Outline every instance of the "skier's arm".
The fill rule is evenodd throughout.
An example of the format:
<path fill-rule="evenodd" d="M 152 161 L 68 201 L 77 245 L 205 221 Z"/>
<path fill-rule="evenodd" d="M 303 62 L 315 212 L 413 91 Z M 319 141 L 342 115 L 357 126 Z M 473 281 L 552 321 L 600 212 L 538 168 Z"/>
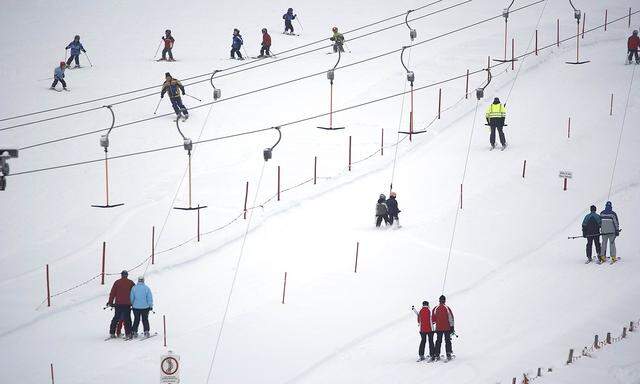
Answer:
<path fill-rule="evenodd" d="M 147 300 L 149 304 L 149 308 L 152 309 L 153 307 L 153 298 L 152 293 L 150 289 L 147 289 Z"/>
<path fill-rule="evenodd" d="M 116 289 L 116 284 L 114 283 L 110 292 L 109 299 L 107 305 L 113 305 L 113 302 L 115 298 Z"/>
<path fill-rule="evenodd" d="M 80 44 L 80 47 L 81 51 L 86 53 L 86 51 L 82 44 Z"/>
<path fill-rule="evenodd" d="M 184 96 L 186 94 L 185 89 L 181 82 L 178 81 L 177 84 L 181 91 Z"/>
<path fill-rule="evenodd" d="M 130 292 L 130 301 L 133 305 L 135 297 L 133 288 Z"/>

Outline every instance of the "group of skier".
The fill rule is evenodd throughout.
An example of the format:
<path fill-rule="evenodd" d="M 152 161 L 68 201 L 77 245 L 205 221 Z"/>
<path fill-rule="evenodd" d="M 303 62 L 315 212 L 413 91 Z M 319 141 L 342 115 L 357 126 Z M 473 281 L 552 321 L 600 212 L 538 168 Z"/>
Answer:
<path fill-rule="evenodd" d="M 605 208 L 600 214 L 595 213 L 598 211 L 595 205 L 591 205 L 590 212 L 584 218 L 582 224 L 582 237 L 587 238 L 586 251 L 587 263 L 592 262 L 592 250 L 594 244 L 598 259 L 597 264 L 605 263 L 607 256 L 607 245 L 610 249 L 611 264 L 616 263 L 617 259 L 615 239 L 619 236 L 621 231 L 617 214 L 612 208 L 612 201 L 606 201 Z M 599 237 L 602 236 L 602 245 Z"/>
<path fill-rule="evenodd" d="M 444 337 L 445 347 L 446 361 L 450 361 L 454 357 L 452 347 L 451 336 L 455 335 L 454 320 L 454 316 L 452 311 L 446 304 L 446 297 L 442 294 L 439 298 L 439 305 L 432 310 L 430 310 L 428 301 L 422 301 L 422 307 L 418 312 L 412 305 L 412 309 L 416 315 L 419 326 L 420 342 L 418 350 L 418 362 L 422 361 L 433 362 L 441 359 L 441 346 Z M 428 339 L 428 348 L 429 356 L 425 358 L 425 348 Z M 435 344 L 433 338 L 435 332 L 436 338 Z"/>
<path fill-rule="evenodd" d="M 75 35 L 74 39 L 65 48 L 65 52 L 70 49 L 70 53 L 68 59 L 59 63 L 59 66 L 54 69 L 54 79 L 50 89 L 55 90 L 59 81 L 63 87 L 63 90 L 68 90 L 67 85 L 64 79 L 65 75 L 65 69 L 70 68 L 71 63 L 75 61 L 74 69 L 77 68 L 81 68 L 80 64 L 79 57 L 81 53 L 86 53 L 87 52 L 80 41 L 80 35 Z"/>
<path fill-rule="evenodd" d="M 391 191 L 388 200 L 384 194 L 380 194 L 377 202 L 375 211 L 376 221 L 375 220 L 376 227 L 380 227 L 383 220 L 387 226 L 391 226 L 395 222 L 398 228 L 400 225 L 398 215 L 401 211 L 398 207 L 398 204 L 396 198 L 397 196 L 395 192 Z"/>
<path fill-rule="evenodd" d="M 110 324 L 109 330 L 110 338 L 116 338 L 116 329 L 121 321 L 125 330 L 125 338 L 127 340 L 138 337 L 138 330 L 140 321 L 142 321 L 143 327 L 143 335 L 147 338 L 151 336 L 148 317 L 149 313 L 153 311 L 153 298 L 150 288 L 145 285 L 144 276 L 139 276 L 137 284 L 128 278 L 128 271 L 124 270 L 121 273 L 121 278 L 115 281 L 111 289 L 106 306 L 114 309 L 114 315 Z M 133 325 L 131 319 L 131 311 L 133 309 L 134 318 Z"/>

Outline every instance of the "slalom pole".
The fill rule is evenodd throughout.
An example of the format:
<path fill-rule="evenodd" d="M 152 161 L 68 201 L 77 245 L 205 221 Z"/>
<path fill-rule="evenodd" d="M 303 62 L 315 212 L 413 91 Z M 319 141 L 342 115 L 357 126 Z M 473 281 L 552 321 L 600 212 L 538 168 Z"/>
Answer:
<path fill-rule="evenodd" d="M 192 98 L 200 102 L 202 102 L 202 100 L 198 98 L 188 94 L 186 94 L 184 95 Z"/>
<path fill-rule="evenodd" d="M 302 32 L 304 29 L 300 21 L 298 16 L 296 14 L 296 20 L 300 26 Z"/>
<path fill-rule="evenodd" d="M 91 67 L 93 67 L 92 63 L 87 53 L 85 52 L 83 52 L 87 59 L 90 64 Z"/>
<path fill-rule="evenodd" d="M 161 100 L 159 100 L 157 105 L 155 109 L 153 114 L 155 115 L 157 111 L 162 100 L 162 98 L 159 99 Z"/>
<path fill-rule="evenodd" d="M 158 53 L 163 41 L 161 40 L 159 43 L 157 48 L 153 57 L 153 60 L 155 60 L 158 54 Z"/>

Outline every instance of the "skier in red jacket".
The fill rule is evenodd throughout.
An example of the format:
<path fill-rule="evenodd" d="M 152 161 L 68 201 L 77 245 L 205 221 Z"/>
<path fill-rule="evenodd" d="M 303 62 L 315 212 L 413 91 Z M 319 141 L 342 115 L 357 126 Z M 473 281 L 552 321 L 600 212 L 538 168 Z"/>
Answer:
<path fill-rule="evenodd" d="M 428 301 L 422 301 L 422 307 L 418 313 L 414 308 L 414 311 L 417 315 L 417 320 L 420 326 L 420 332 L 421 340 L 419 346 L 419 357 L 418 361 L 422 361 L 425 360 L 424 354 L 426 341 L 427 337 L 429 342 L 429 363 L 435 360 L 433 337 L 433 333 L 431 316 L 431 312 Z"/>
<path fill-rule="evenodd" d="M 640 58 L 638 52 L 640 45 L 640 38 L 638 35 L 638 30 L 634 30 L 632 35 L 628 39 L 628 64 L 631 64 L 633 56 L 635 57 L 636 64 L 640 64 Z"/>
<path fill-rule="evenodd" d="M 451 334 L 455 333 L 454 326 L 454 317 L 452 311 L 446 304 L 446 297 L 442 294 L 439 299 L 439 305 L 433 309 L 432 320 L 436 327 L 437 339 L 435 345 L 435 359 L 439 360 L 441 351 L 442 337 L 444 334 L 445 342 L 445 348 L 447 360 L 451 360 L 452 356 Z"/>
<path fill-rule="evenodd" d="M 127 278 L 129 273 L 125 269 L 121 273 L 121 278 L 115 281 L 110 292 L 109 299 L 106 305 L 114 308 L 114 318 L 111 320 L 109 332 L 111 338 L 115 338 L 116 326 L 120 320 L 124 320 L 125 333 L 127 340 L 132 337 L 131 309 L 130 292 L 134 285 L 134 282 Z"/>
<path fill-rule="evenodd" d="M 262 35 L 263 37 L 261 45 L 260 54 L 258 57 L 262 58 L 263 57 L 267 56 L 267 57 L 271 55 L 270 53 L 271 41 L 271 37 L 268 33 L 266 28 L 262 28 Z"/>

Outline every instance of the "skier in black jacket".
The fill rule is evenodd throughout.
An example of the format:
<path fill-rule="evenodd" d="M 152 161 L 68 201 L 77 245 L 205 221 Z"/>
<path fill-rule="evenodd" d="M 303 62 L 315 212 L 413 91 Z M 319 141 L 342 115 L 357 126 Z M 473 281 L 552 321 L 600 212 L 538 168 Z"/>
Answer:
<path fill-rule="evenodd" d="M 590 208 L 590 213 L 586 215 L 584 219 L 583 218 L 582 229 L 583 237 L 587 238 L 586 253 L 587 259 L 588 259 L 587 263 L 592 262 L 592 244 L 595 243 L 596 253 L 599 256 L 601 251 L 600 236 L 600 231 L 602 220 L 600 216 L 596 212 L 597 208 L 593 204 Z"/>
<path fill-rule="evenodd" d="M 396 198 L 396 193 L 392 191 L 391 193 L 390 191 L 390 197 L 386 201 L 387 209 L 388 207 L 389 223 L 391 225 L 393 225 L 395 219 L 396 222 L 399 227 L 399 220 L 398 215 L 400 211 Z"/>

